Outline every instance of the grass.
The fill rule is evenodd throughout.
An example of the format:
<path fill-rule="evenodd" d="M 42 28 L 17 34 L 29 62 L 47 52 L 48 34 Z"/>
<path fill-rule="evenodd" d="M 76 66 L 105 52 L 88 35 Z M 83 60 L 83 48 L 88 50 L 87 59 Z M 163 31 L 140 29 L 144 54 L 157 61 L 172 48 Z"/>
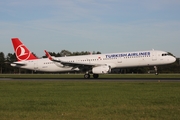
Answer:
<path fill-rule="evenodd" d="M 56 120 L 84 119 L 93 120 L 135 120 L 165 120 L 178 120 L 180 117 L 180 83 L 178 82 L 127 82 L 129 83 L 116 81 L 111 82 L 105 81 L 63 81 L 53 80 L 49 81 L 27 80 L 18 80 L 14 81 L 8 80 L 9 81 L 1 80 L 0 83 L 0 120 L 16 119 L 20 120 L 24 119 L 28 120 L 37 119 L 42 120 L 47 120 L 51 119 Z"/>
<path fill-rule="evenodd" d="M 20 79 L 18 78 L 23 79 L 34 78 L 38 79 L 42 78 L 43 79 L 50 79 L 48 78 L 54 79 L 71 78 L 82 79 L 84 78 L 84 74 L 0 74 L 0 78 L 15 78 Z M 106 79 L 112 78 L 114 79 L 118 78 L 122 79 L 127 78 L 133 78 L 137 79 L 141 78 L 145 79 L 144 78 L 154 79 L 155 78 L 161 79 L 168 78 L 180 78 L 180 74 L 161 74 L 157 75 L 151 74 L 103 74 L 105 75 L 100 75 L 99 78 Z M 91 77 L 92 79 L 92 76 Z"/>

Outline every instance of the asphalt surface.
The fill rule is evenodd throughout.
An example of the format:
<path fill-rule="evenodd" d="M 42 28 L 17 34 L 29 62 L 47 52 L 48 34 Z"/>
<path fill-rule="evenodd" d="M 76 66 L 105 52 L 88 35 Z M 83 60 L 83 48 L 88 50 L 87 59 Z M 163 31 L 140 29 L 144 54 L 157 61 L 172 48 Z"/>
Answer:
<path fill-rule="evenodd" d="M 116 81 L 123 82 L 180 82 L 180 78 L 159 78 L 161 79 L 155 78 L 156 79 L 149 78 L 151 79 L 147 78 L 148 79 L 142 78 L 133 78 L 135 79 L 131 78 L 109 78 L 105 79 L 107 78 L 92 79 L 94 78 L 89 79 L 85 79 L 77 78 L 79 79 L 75 78 L 76 79 L 71 78 L 67 78 L 53 79 L 21 79 L 5 78 L 0 78 L 0 81 L 4 80 L 5 81 L 107 81 L 112 82 Z"/>

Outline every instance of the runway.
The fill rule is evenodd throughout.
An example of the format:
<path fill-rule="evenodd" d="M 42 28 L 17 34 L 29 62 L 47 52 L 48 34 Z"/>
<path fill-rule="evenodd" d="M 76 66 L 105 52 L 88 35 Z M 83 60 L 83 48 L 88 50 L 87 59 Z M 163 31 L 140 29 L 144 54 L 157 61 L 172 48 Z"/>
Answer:
<path fill-rule="evenodd" d="M 101 82 L 105 81 L 108 82 L 106 81 L 113 82 L 118 82 L 116 81 L 121 82 L 180 82 L 180 78 L 145 78 L 147 79 L 143 78 L 133 78 L 135 79 L 131 78 L 106 78 L 108 79 L 104 78 L 94 79 L 93 78 L 89 79 L 79 78 L 78 79 L 76 78 L 72 79 L 74 78 L 68 78 L 48 79 L 50 78 L 46 79 L 26 79 L 22 78 L 24 79 L 16 78 L 18 79 L 10 78 L 0 78 L 0 81 L 83 81 L 81 82 L 86 81 L 96 81 L 100 82 L 101 80 Z"/>

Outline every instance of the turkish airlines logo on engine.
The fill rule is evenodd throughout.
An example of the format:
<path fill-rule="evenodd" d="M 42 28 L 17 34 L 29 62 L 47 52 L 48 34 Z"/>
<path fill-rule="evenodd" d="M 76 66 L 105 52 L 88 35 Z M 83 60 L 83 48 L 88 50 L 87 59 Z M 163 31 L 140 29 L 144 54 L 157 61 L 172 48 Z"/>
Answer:
<path fill-rule="evenodd" d="M 24 45 L 19 45 L 16 49 L 16 55 L 19 60 L 26 60 L 30 57 L 30 53 L 26 48 Z"/>

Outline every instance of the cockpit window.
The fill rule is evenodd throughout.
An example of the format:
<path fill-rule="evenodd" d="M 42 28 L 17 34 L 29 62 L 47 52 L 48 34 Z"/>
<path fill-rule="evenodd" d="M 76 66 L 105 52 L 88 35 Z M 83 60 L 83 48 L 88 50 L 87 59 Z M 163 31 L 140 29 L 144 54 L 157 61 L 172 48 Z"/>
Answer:
<path fill-rule="evenodd" d="M 162 53 L 162 56 L 171 56 L 176 57 L 174 55 L 168 52 L 164 53 Z"/>
<path fill-rule="evenodd" d="M 167 54 L 165 53 L 163 54 L 161 55 L 163 56 L 167 56 Z"/>
<path fill-rule="evenodd" d="M 171 54 L 165 53 L 163 53 L 162 56 L 169 56 Z"/>

